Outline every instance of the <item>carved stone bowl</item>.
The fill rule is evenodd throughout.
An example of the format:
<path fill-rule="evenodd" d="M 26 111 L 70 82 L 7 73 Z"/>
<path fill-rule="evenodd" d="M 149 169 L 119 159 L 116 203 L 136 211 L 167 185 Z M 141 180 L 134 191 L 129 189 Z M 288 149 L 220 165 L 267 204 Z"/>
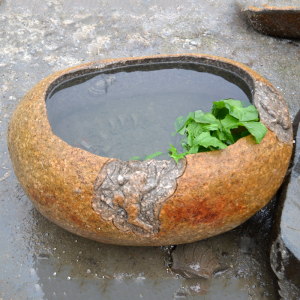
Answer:
<path fill-rule="evenodd" d="M 152 246 L 187 243 L 207 238 L 224 232 L 234 228 L 250 218 L 270 201 L 283 181 L 289 162 L 293 146 L 292 131 L 288 110 L 282 97 L 272 85 L 254 71 L 242 64 L 226 59 L 214 56 L 189 54 L 132 58 L 100 61 L 70 68 L 53 74 L 41 81 L 26 94 L 14 112 L 9 125 L 8 134 L 8 147 L 15 173 L 25 192 L 36 208 L 47 218 L 68 231 L 100 242 L 123 245 Z M 144 162 L 136 161 L 121 161 L 117 159 L 98 156 L 81 149 L 70 146 L 53 133 L 47 115 L 45 99 L 52 89 L 63 81 L 80 75 L 121 66 L 157 63 L 160 62 L 194 62 L 223 68 L 243 78 L 253 92 L 253 103 L 259 111 L 260 119 L 268 128 L 267 134 L 260 144 L 256 144 L 252 136 L 247 136 L 224 150 L 189 155 L 177 165 L 173 160 L 167 161 L 149 160 Z"/>
<path fill-rule="evenodd" d="M 263 34 L 285 38 L 300 38 L 300 7 L 288 6 L 285 7 L 267 6 L 260 8 L 250 6 L 243 10 L 248 17 L 250 22 L 254 28 L 254 29 Z"/>

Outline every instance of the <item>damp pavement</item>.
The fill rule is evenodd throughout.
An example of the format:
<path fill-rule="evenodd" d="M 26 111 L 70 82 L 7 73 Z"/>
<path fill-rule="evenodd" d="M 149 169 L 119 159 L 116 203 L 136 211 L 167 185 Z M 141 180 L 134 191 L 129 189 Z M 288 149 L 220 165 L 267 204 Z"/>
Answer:
<path fill-rule="evenodd" d="M 300 51 L 300 41 L 265 36 L 255 31 L 241 12 L 241 8 L 250 4 L 300 5 L 300 1 L 186 0 L 136 0 L 120 1 L 72 0 L 56 1 L 2 0 L 0 6 L 0 201 L 0 299 L 188 299 L 279 299 L 277 280 L 270 267 L 269 243 L 274 207 L 274 201 L 243 225 L 231 231 L 207 240 L 218 260 L 221 267 L 212 280 L 198 279 L 184 279 L 170 270 L 170 250 L 166 247 L 125 247 L 103 244 L 85 239 L 67 232 L 45 219 L 33 206 L 22 190 L 13 171 L 8 153 L 6 135 L 8 124 L 12 113 L 25 93 L 42 79 L 54 72 L 68 67 L 101 59 L 161 54 L 204 53 L 225 57 L 244 63 L 263 76 L 281 92 L 293 118 L 299 109 Z M 292 299 L 300 299 L 296 291 Z"/>

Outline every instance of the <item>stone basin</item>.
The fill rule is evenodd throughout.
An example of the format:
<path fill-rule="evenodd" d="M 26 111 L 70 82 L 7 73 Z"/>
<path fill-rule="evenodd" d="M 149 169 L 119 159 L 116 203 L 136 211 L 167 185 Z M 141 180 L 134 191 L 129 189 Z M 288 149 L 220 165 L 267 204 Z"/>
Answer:
<path fill-rule="evenodd" d="M 248 18 L 254 29 L 263 34 L 285 38 L 300 38 L 300 7 L 288 6 L 283 7 L 271 6 L 266 5 L 265 7 L 259 8 L 251 6 L 243 10 L 247 14 Z"/>
<path fill-rule="evenodd" d="M 272 199 L 282 182 L 289 164 L 293 146 L 292 128 L 287 107 L 279 92 L 268 82 L 258 74 L 244 65 L 228 59 L 206 55 L 189 54 L 118 59 L 101 61 L 74 67 L 54 73 L 41 81 L 26 94 L 14 112 L 9 125 L 8 134 L 8 147 L 15 173 L 26 194 L 38 210 L 47 218 L 68 231 L 99 242 L 123 245 L 154 246 L 187 243 L 207 238 L 232 229 L 249 219 Z M 268 128 L 267 134 L 259 145 L 250 135 L 225 149 L 211 152 L 188 155 L 177 164 L 172 160 L 123 161 L 113 158 L 99 156 L 68 144 L 53 133 L 47 114 L 46 99 L 50 92 L 60 83 L 81 75 L 124 66 L 167 62 L 186 62 L 218 67 L 231 72 L 235 76 L 244 80 L 252 92 L 252 102 L 259 111 L 260 119 Z"/>

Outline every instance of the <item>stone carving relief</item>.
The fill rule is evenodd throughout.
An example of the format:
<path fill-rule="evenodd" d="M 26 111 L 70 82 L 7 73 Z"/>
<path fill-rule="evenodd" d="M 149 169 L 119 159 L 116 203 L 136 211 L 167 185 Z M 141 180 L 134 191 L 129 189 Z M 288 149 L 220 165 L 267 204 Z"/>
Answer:
<path fill-rule="evenodd" d="M 275 89 L 261 82 L 256 82 L 254 99 L 254 103 L 259 112 L 260 120 L 271 130 L 276 134 L 278 138 L 281 142 L 290 143 L 292 140 L 292 128 L 290 120 L 289 112 L 282 97 L 280 95 Z"/>
<path fill-rule="evenodd" d="M 102 168 L 96 180 L 94 188 L 94 196 L 92 200 L 92 207 L 100 216 L 105 221 L 111 221 L 120 230 L 126 232 L 131 232 L 144 237 L 155 235 L 158 233 L 160 224 L 159 217 L 160 211 L 163 205 L 167 200 L 175 191 L 177 184 L 176 179 L 182 175 L 185 169 L 186 162 L 185 158 L 178 161 L 178 166 L 173 159 L 169 161 L 148 160 L 143 162 L 139 161 L 121 161 L 117 159 L 110 159 Z"/>

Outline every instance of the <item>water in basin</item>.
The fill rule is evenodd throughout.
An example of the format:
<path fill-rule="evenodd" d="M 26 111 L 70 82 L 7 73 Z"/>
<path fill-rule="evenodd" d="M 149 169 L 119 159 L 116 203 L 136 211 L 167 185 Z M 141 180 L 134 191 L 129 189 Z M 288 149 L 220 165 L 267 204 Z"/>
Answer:
<path fill-rule="evenodd" d="M 56 135 L 73 147 L 77 147 L 101 156 L 128 160 L 135 156 L 143 157 L 161 150 L 164 154 L 157 159 L 169 159 L 168 153 L 169 142 L 180 149 L 181 140 L 178 135 L 172 137 L 171 133 L 175 131 L 174 124 L 177 117 L 186 116 L 189 112 L 201 109 L 204 112 L 209 112 L 214 101 L 230 98 L 238 99 L 250 104 L 251 92 L 247 84 L 235 74 L 216 67 L 192 63 L 161 63 L 157 64 L 130 66 L 86 74 L 63 82 L 56 86 L 49 94 L 46 101 L 48 117 L 53 131 Z"/>

